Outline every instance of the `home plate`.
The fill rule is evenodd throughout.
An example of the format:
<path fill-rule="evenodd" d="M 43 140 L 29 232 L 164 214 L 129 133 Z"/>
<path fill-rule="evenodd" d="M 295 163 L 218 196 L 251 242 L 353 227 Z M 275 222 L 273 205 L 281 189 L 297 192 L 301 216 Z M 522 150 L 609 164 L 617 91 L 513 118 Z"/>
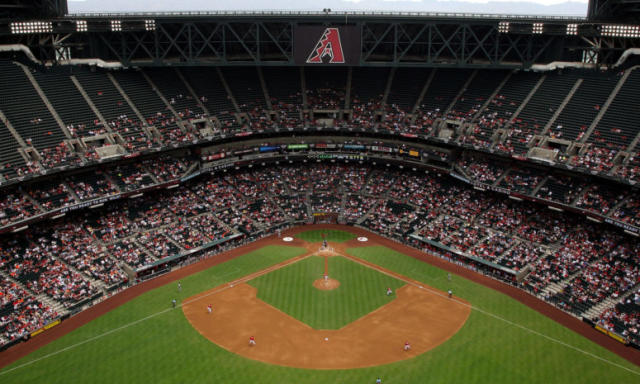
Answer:
<path fill-rule="evenodd" d="M 367 242 L 368 240 L 368 238 L 366 237 L 358 237 L 357 240 L 361 242 Z"/>
<path fill-rule="evenodd" d="M 327 341 L 330 339 L 327 337 L 325 337 L 324 340 Z"/>
<path fill-rule="evenodd" d="M 284 236 L 283 241 L 288 242 L 292 242 L 294 240 L 293 237 L 285 237 Z"/>

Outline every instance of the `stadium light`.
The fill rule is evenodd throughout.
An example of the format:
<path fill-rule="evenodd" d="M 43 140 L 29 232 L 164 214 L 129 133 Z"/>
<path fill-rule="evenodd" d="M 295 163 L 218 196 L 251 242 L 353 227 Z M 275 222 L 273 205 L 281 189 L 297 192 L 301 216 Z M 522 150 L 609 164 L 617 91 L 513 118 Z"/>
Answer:
<path fill-rule="evenodd" d="M 636 38 L 640 37 L 640 26 L 636 25 L 602 25 L 601 34 L 602 36 L 613 37 Z"/>
<path fill-rule="evenodd" d="M 542 34 L 543 32 L 544 24 L 542 23 L 533 23 L 532 28 L 532 33 L 535 34 Z"/>
<path fill-rule="evenodd" d="M 569 35 L 577 35 L 578 29 L 578 25 L 576 24 L 567 24 L 566 34 Z"/>
<path fill-rule="evenodd" d="M 498 32 L 501 33 L 509 33 L 510 27 L 510 26 L 509 22 L 504 21 L 500 21 L 498 25 Z"/>
<path fill-rule="evenodd" d="M 36 21 L 29 22 L 13 22 L 10 24 L 11 34 L 20 34 L 43 33 L 49 33 L 53 31 L 53 26 L 52 22 Z"/>
<path fill-rule="evenodd" d="M 145 30 L 148 31 L 153 31 L 156 29 L 156 25 L 155 20 L 145 20 Z"/>
<path fill-rule="evenodd" d="M 111 23 L 111 31 L 121 31 L 122 29 L 121 20 L 111 20 L 110 25 Z"/>
<path fill-rule="evenodd" d="M 76 31 L 79 32 L 87 32 L 88 30 L 87 20 L 76 20 Z"/>

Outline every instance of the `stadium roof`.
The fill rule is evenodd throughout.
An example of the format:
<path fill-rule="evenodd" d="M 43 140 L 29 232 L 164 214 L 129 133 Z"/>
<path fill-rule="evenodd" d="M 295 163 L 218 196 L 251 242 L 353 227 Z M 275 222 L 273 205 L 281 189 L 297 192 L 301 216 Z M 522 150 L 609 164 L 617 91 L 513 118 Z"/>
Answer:
<path fill-rule="evenodd" d="M 409 18 L 435 18 L 458 19 L 477 19 L 542 20 L 585 21 L 587 17 L 575 16 L 555 16 L 502 14 L 484 13 L 429 12 L 405 12 L 383 11 L 333 11 L 329 12 L 317 11 L 300 11 L 278 10 L 252 11 L 189 11 L 155 12 L 97 13 L 75 13 L 67 16 L 74 18 L 94 18 L 117 17 L 121 18 L 136 17 L 172 18 L 179 17 L 300 17 L 320 17 L 324 18 L 328 16 L 335 17 L 352 17 Z"/>

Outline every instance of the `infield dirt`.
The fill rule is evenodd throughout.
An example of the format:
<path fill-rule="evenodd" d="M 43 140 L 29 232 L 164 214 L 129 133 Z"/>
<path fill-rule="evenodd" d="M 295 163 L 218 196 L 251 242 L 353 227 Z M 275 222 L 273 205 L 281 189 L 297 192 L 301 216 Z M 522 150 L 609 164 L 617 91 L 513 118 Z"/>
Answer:
<path fill-rule="evenodd" d="M 318 369 L 350 369 L 382 365 L 414 357 L 439 345 L 454 335 L 464 324 L 470 313 L 470 305 L 459 299 L 448 299 L 446 294 L 429 287 L 423 287 L 418 283 L 377 266 L 371 265 L 351 256 L 346 256 L 351 260 L 362 263 L 381 272 L 400 278 L 408 283 L 396 291 L 396 299 L 338 330 L 324 330 L 314 329 L 307 325 L 257 298 L 257 289 L 247 284 L 244 279 L 217 287 L 187 299 L 183 309 L 186 317 L 195 329 L 212 342 L 230 351 L 248 358 L 272 364 L 291 367 Z M 255 336 L 256 346 L 250 346 L 248 342 L 250 336 Z M 411 350 L 403 351 L 405 340 L 411 344 Z M 324 278 L 308 284 L 317 284 L 325 283 Z M 214 308 L 212 313 L 208 313 L 207 307 L 210 303 Z M 311 253 L 314 246 L 308 243 L 304 243 Z"/>
<path fill-rule="evenodd" d="M 242 283 L 208 296 L 206 291 L 200 300 L 195 300 L 182 307 L 185 315 L 194 327 L 205 337 L 225 349 L 248 358 L 272 364 L 301 368 L 324 369 L 346 369 L 376 366 L 414 357 L 431 349 L 444 342 L 460 329 L 469 315 L 469 307 L 449 299 L 438 296 L 411 285 L 406 285 L 396 291 L 397 299 L 338 330 L 316 330 L 258 299 L 256 289 L 247 284 Z M 411 351 L 403 351 L 404 341 L 411 342 Z M 250 335 L 256 338 L 256 346 L 250 346 L 248 342 Z M 211 302 L 214 311 L 210 315 L 205 308 Z"/>

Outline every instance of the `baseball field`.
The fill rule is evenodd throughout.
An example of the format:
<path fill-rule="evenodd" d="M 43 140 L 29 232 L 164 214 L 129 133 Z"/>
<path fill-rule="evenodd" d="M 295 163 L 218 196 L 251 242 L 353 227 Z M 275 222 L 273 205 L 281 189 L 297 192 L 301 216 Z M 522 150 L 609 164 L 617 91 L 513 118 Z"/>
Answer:
<path fill-rule="evenodd" d="M 1 383 L 108 383 L 121 382 L 200 383 L 374 383 L 379 376 L 383 383 L 640 383 L 640 367 L 505 294 L 461 276 L 455 268 L 449 280 L 448 272 L 409 255 L 410 249 L 371 235 L 361 242 L 362 230 L 299 227 L 283 233 L 294 241 L 271 237 L 234 251 L 233 258 L 220 255 L 125 291 L 126 300 L 117 295 L 66 322 L 86 322 L 70 332 L 52 330 L 0 355 L 0 362 L 13 360 L 10 355 L 27 354 L 0 370 Z M 29 349 L 57 336 L 61 336 L 27 355 Z M 319 251 L 323 239 L 327 240 L 330 249 Z M 256 345 L 249 346 L 249 336 L 255 336 Z M 412 344 L 409 351 L 402 350 L 405 342 Z M 178 306 L 172 309 L 171 300 L 176 299 Z"/>

